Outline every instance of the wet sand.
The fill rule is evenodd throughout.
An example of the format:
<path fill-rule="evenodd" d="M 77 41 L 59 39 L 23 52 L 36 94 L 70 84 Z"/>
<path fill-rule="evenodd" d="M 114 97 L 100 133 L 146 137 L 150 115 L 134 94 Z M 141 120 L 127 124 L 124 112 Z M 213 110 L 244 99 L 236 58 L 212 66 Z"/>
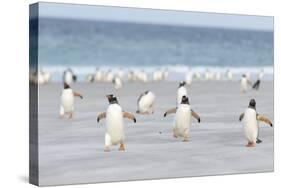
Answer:
<path fill-rule="evenodd" d="M 190 141 L 186 143 L 172 137 L 172 130 L 173 114 L 163 119 L 163 113 L 168 109 L 175 106 L 177 82 L 164 82 L 143 84 L 139 83 L 126 83 L 121 90 L 115 91 L 113 85 L 105 83 L 88 84 L 84 83 L 76 83 L 71 87 L 76 91 L 80 92 L 85 96 L 83 100 L 76 98 L 74 119 L 59 119 L 60 94 L 62 87 L 62 83 L 53 83 L 39 87 L 39 185 L 47 185 L 70 184 L 114 181 L 152 179 L 227 174 L 258 172 L 273 172 L 273 135 L 274 129 L 264 124 L 260 124 L 260 138 L 263 142 L 253 149 L 245 147 L 246 142 L 243 132 L 242 125 L 238 120 L 239 116 L 246 108 L 250 99 L 255 98 L 257 102 L 257 109 L 258 113 L 266 115 L 273 121 L 273 81 L 262 82 L 259 92 L 251 90 L 245 94 L 240 94 L 239 82 L 196 82 L 187 90 L 192 108 L 202 117 L 200 125 L 193 118 L 190 136 Z M 124 110 L 135 113 L 137 109 L 136 102 L 140 93 L 148 89 L 153 91 L 156 95 L 156 112 L 152 115 L 136 115 L 137 124 L 125 119 L 126 152 L 118 152 L 118 146 L 111 147 L 112 152 L 104 152 L 104 143 L 105 123 L 103 119 L 98 125 L 96 121 L 98 113 L 105 111 L 108 105 L 105 95 L 111 93 L 115 94 Z"/>

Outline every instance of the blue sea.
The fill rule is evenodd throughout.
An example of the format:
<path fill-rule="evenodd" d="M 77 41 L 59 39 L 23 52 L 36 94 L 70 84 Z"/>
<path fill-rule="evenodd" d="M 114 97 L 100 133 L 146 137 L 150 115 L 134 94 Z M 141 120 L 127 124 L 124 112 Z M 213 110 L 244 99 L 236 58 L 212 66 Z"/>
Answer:
<path fill-rule="evenodd" d="M 52 73 L 54 78 L 60 79 L 63 71 L 67 68 L 71 67 L 78 76 L 90 73 L 94 73 L 97 67 L 107 70 L 121 67 L 125 70 L 136 69 L 143 70 L 150 72 L 159 69 L 168 68 L 175 76 L 185 72 L 190 68 L 195 71 L 204 71 L 207 69 L 224 72 L 229 69 L 238 74 L 249 72 L 255 73 L 263 69 L 269 79 L 273 79 L 273 31 L 268 31 L 246 30 L 215 28 L 194 27 L 167 25 L 126 23 L 103 21 L 44 18 L 40 18 L 39 23 L 39 67 Z"/>

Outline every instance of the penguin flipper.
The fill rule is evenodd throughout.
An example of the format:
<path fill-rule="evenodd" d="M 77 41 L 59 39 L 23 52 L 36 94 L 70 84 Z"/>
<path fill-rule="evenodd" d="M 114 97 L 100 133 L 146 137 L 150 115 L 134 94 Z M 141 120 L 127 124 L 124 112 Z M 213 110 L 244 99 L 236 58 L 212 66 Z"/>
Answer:
<path fill-rule="evenodd" d="M 241 115 L 240 113 L 239 120 L 239 121 L 243 121 L 242 120 L 244 117 L 244 113 L 242 113 Z"/>
<path fill-rule="evenodd" d="M 165 117 L 170 114 L 172 113 L 176 113 L 177 109 L 177 107 L 170 109 L 164 113 L 164 117 Z"/>
<path fill-rule="evenodd" d="M 83 97 L 80 93 L 76 92 L 72 92 L 74 93 L 74 96 L 81 97 L 79 98 L 83 99 Z"/>
<path fill-rule="evenodd" d="M 195 118 L 196 118 L 199 123 L 200 123 L 201 120 L 199 115 L 195 112 L 192 110 L 191 111 L 191 115 Z"/>
<path fill-rule="evenodd" d="M 272 127 L 273 125 L 271 121 L 266 117 L 262 115 L 257 115 L 257 120 L 261 121 L 266 123 Z"/>
<path fill-rule="evenodd" d="M 103 112 L 99 114 L 97 120 L 98 123 L 101 119 L 106 118 L 106 112 Z"/>
<path fill-rule="evenodd" d="M 123 113 L 123 117 L 130 119 L 134 121 L 134 123 L 136 123 L 136 119 L 134 115 L 130 113 L 124 111 Z"/>

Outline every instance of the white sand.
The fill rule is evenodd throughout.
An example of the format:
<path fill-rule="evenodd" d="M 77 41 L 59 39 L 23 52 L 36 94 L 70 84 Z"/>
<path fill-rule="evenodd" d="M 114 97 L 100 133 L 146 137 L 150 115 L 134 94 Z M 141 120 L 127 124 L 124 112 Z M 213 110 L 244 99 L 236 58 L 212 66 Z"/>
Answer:
<path fill-rule="evenodd" d="M 243 134 L 242 124 L 238 120 L 239 115 L 244 111 L 251 97 L 257 100 L 257 111 L 273 120 L 273 82 L 262 82 L 260 91 L 250 91 L 243 95 L 239 93 L 239 82 L 221 83 L 217 82 L 201 83 L 194 83 L 189 90 L 189 95 L 191 106 L 201 117 L 202 122 L 199 124 L 193 119 L 190 142 L 186 143 L 172 137 L 172 127 L 173 115 L 163 118 L 163 113 L 168 109 L 175 106 L 177 83 L 173 82 L 167 83 L 151 83 L 147 84 L 127 83 L 123 89 L 115 92 L 112 84 L 86 84 L 78 83 L 73 85 L 74 90 L 81 92 L 84 96 L 83 101 L 76 97 L 76 110 L 73 120 L 58 118 L 59 114 L 60 93 L 62 88 L 62 84 L 52 84 L 40 86 L 39 111 L 39 159 L 40 185 L 46 185 L 69 184 L 132 180 L 198 176 L 210 175 L 273 171 L 273 128 L 262 124 L 260 131 L 260 138 L 263 142 L 255 148 L 245 148 L 246 141 Z M 113 93 L 119 97 L 120 104 L 126 111 L 133 112 L 137 110 L 136 102 L 139 94 L 148 89 L 152 90 L 156 95 L 156 114 L 146 116 L 136 115 L 137 123 L 125 120 L 126 143 L 126 152 L 118 152 L 118 146 L 112 146 L 112 151 L 108 153 L 104 152 L 104 142 L 105 124 L 104 120 L 97 124 L 96 120 L 98 113 L 106 110 L 108 104 L 105 94 Z"/>

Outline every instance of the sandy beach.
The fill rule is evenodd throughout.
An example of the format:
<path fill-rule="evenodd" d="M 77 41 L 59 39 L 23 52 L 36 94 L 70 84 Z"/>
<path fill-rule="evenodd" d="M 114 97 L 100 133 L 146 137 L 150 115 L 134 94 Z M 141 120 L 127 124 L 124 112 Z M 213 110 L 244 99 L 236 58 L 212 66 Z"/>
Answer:
<path fill-rule="evenodd" d="M 274 168 L 273 154 L 274 150 L 273 143 L 274 129 L 264 124 L 260 124 L 260 138 L 263 142 L 254 148 L 245 148 L 246 140 L 243 133 L 242 125 L 238 120 L 239 116 L 246 108 L 250 99 L 255 98 L 257 102 L 257 109 L 258 113 L 266 115 L 273 121 L 273 81 L 262 82 L 260 91 L 249 90 L 246 94 L 241 94 L 239 82 L 195 82 L 188 90 L 189 99 L 192 107 L 201 117 L 200 125 L 193 118 L 190 136 L 190 142 L 186 143 L 172 137 L 172 124 L 174 116 L 163 117 L 163 113 L 168 109 L 176 106 L 176 98 L 177 82 L 139 83 L 126 83 L 121 90 L 116 91 L 112 84 L 104 83 L 75 83 L 71 88 L 83 94 L 84 100 L 76 98 L 74 119 L 59 119 L 60 94 L 62 87 L 62 83 L 51 83 L 39 87 L 39 185 L 71 184 L 133 180 L 185 177 L 226 174 L 261 172 L 271 172 Z M 137 109 L 137 99 L 144 90 L 152 90 L 156 96 L 156 112 L 152 115 L 136 115 L 137 124 L 125 119 L 126 152 L 118 152 L 118 146 L 111 147 L 111 152 L 104 152 L 105 121 L 103 120 L 98 124 L 96 120 L 99 113 L 105 111 L 108 105 L 105 95 L 113 93 L 118 97 L 120 105 L 127 111 L 135 113 Z"/>

